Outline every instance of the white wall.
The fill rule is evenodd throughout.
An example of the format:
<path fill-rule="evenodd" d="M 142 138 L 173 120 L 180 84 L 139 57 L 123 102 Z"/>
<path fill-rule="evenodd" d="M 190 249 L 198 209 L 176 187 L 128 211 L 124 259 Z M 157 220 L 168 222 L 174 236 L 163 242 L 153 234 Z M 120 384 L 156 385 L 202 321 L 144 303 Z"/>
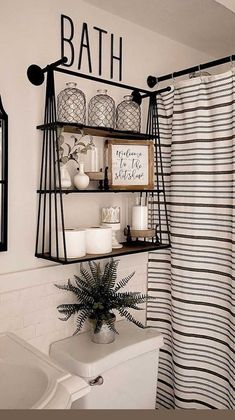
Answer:
<path fill-rule="evenodd" d="M 235 4 L 234 0 L 214 0 L 218 3 L 219 3 L 229 9 L 233 11 L 234 13 L 235 11 Z"/>
<path fill-rule="evenodd" d="M 36 125 L 42 122 L 45 86 L 37 87 L 30 84 L 26 76 L 27 67 L 34 62 L 42 67 L 60 57 L 60 17 L 62 13 L 70 16 L 75 24 L 75 36 L 79 38 L 82 22 L 87 22 L 90 27 L 98 26 L 117 36 L 123 36 L 124 55 L 123 66 L 123 83 L 130 84 L 146 88 L 146 77 L 150 74 L 162 74 L 212 59 L 204 54 L 194 50 L 88 5 L 79 0 L 9 0 L 1 5 L 0 24 L 0 50 L 1 54 L 0 91 L 4 105 L 9 117 L 9 251 L 0 255 L 0 331 L 7 329 L 15 331 L 39 347 L 46 351 L 51 340 L 71 334 L 71 327 L 56 320 L 56 305 L 66 299 L 51 285 L 55 282 L 65 280 L 78 270 L 78 266 L 60 267 L 34 257 L 37 204 L 36 190 L 38 186 L 40 155 L 42 141 L 40 132 L 35 129 Z M 136 279 L 132 283 L 133 287 L 146 291 L 146 271 L 147 255 L 124 257 L 121 264 L 122 274 L 134 267 L 137 271 Z M 86 94 L 88 99 L 96 92 L 97 85 L 78 79 L 79 85 Z M 98 76 L 97 62 L 96 33 L 91 31 L 91 41 L 94 67 L 93 74 Z M 108 89 L 118 102 L 124 93 L 113 89 Z M 105 56 L 106 68 L 102 77 L 109 78 L 108 53 Z M 73 206 L 79 205 L 79 199 L 86 200 L 85 196 L 77 196 Z M 57 85 L 59 90 L 68 79 L 61 79 Z M 86 74 L 87 70 L 85 64 L 81 70 Z M 106 46 L 108 52 L 108 42 Z"/>

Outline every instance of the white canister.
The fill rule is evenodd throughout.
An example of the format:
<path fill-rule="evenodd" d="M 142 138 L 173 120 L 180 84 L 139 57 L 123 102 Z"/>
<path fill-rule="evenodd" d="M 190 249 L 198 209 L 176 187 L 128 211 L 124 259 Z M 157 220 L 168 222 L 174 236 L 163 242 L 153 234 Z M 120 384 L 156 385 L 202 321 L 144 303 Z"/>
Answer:
<path fill-rule="evenodd" d="M 120 207 L 103 207 L 101 210 L 101 219 L 102 223 L 113 223 L 111 224 L 118 223 L 119 225 L 120 221 Z"/>
<path fill-rule="evenodd" d="M 147 206 L 137 205 L 132 207 L 132 224 L 131 228 L 134 230 L 144 230 L 148 229 L 148 208 Z"/>
<path fill-rule="evenodd" d="M 103 254 L 112 252 L 112 228 L 110 227 L 97 226 L 95 227 L 91 227 L 86 229 L 86 252 L 89 254 Z"/>
<path fill-rule="evenodd" d="M 87 149 L 87 153 L 85 157 L 85 171 L 88 172 L 99 172 L 100 168 L 99 162 L 98 151 L 97 147 L 95 146 L 93 142 L 91 142 L 90 145 L 91 148 L 88 151 Z"/>
<path fill-rule="evenodd" d="M 78 258 L 82 257 L 86 255 L 86 230 L 84 229 L 65 229 L 65 238 L 67 258 Z M 63 235 L 62 231 L 59 231 L 58 234 L 59 258 L 64 258 L 64 248 Z M 53 255 L 56 256 L 56 237 L 54 233 L 53 238 L 52 245 Z"/>

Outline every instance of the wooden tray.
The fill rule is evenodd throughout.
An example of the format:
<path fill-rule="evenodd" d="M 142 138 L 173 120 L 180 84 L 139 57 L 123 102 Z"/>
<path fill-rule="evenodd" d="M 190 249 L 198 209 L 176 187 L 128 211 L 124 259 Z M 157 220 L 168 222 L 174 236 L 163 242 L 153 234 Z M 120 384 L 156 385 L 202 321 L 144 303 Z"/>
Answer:
<path fill-rule="evenodd" d="M 154 237 L 156 233 L 154 229 L 139 230 L 135 230 L 131 229 L 130 231 L 131 237 L 142 238 L 150 238 Z M 124 231 L 124 235 L 127 236 L 127 228 L 125 228 Z"/>
<path fill-rule="evenodd" d="M 104 172 L 86 172 L 86 173 L 89 177 L 91 181 L 99 181 L 104 180 Z"/>

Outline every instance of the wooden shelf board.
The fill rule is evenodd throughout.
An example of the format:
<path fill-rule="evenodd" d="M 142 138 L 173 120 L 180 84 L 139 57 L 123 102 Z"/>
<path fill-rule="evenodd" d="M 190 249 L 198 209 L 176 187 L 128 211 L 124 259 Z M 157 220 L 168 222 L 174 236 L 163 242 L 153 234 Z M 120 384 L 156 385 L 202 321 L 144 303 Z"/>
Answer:
<path fill-rule="evenodd" d="M 58 258 L 51 256 L 47 253 L 43 254 L 39 253 L 34 256 L 41 258 L 52 261 L 62 264 L 70 264 L 79 263 L 92 260 L 96 260 L 132 254 L 147 252 L 157 251 L 157 250 L 169 248 L 171 246 L 168 244 L 154 244 L 150 242 L 138 241 L 138 242 L 134 240 L 132 244 L 123 243 L 123 248 L 117 249 L 113 249 L 111 253 L 103 254 L 87 254 L 83 257 L 75 259 L 68 259 L 66 262 L 64 258 Z"/>
<path fill-rule="evenodd" d="M 154 136 L 149 134 L 118 130 L 110 128 L 88 126 L 74 123 L 62 122 L 58 121 L 54 123 L 42 124 L 37 126 L 37 129 L 43 130 L 63 127 L 63 131 L 69 133 L 79 133 L 82 129 L 85 135 L 89 134 L 93 136 L 104 137 L 108 138 L 131 139 L 139 140 L 154 139 Z"/>

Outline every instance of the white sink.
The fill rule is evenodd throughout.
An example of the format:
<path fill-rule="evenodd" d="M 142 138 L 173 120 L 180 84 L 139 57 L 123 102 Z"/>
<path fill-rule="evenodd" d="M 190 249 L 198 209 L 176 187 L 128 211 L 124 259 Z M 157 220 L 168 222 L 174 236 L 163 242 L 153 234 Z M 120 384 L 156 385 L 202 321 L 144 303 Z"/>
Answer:
<path fill-rule="evenodd" d="M 72 402 L 83 396 L 89 392 L 90 388 L 82 378 L 71 374 L 65 371 L 57 365 L 48 357 L 29 344 L 12 333 L 0 334 L 0 409 L 65 409 L 71 407 Z"/>

